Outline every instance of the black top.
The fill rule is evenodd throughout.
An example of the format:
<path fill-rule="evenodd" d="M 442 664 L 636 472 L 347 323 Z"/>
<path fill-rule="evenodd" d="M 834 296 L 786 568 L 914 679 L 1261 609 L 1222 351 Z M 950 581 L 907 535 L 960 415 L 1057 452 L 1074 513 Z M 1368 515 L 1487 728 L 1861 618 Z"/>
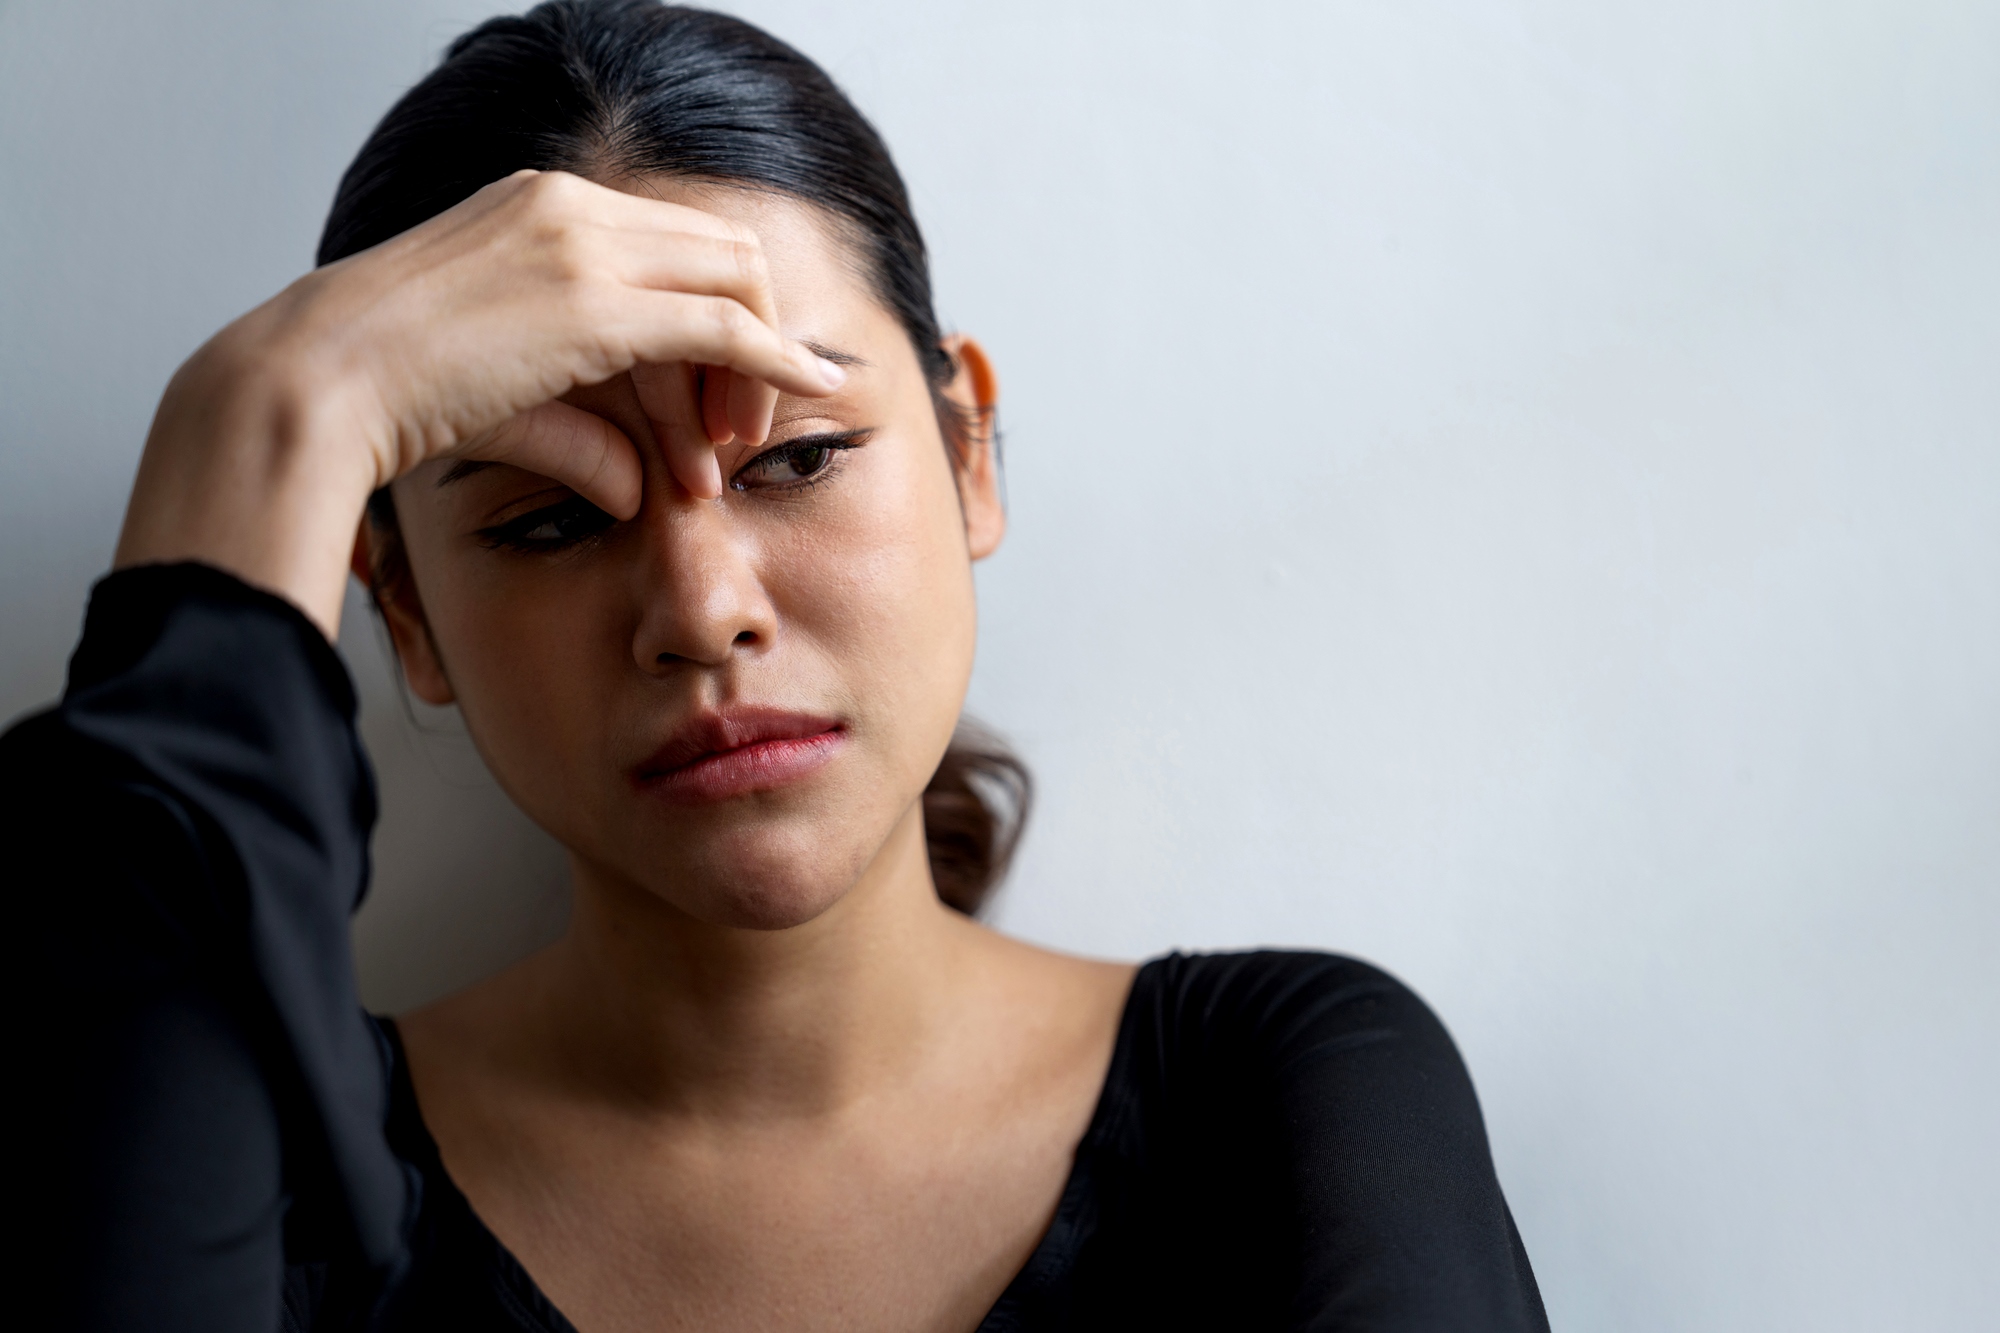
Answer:
<path fill-rule="evenodd" d="M 63 702 L 0 736 L 0 798 L 19 932 L 9 974 L 26 982 L 27 1064 L 46 1078 L 32 1099 L 20 1208 L 37 1220 L 25 1258 L 42 1289 L 61 1294 L 41 1325 L 90 1329 L 565 1332 L 572 1327 L 475 1215 L 443 1169 L 413 1097 L 393 1025 L 365 1016 L 356 997 L 346 923 L 365 886 L 374 797 L 345 670 L 319 631 L 290 605 L 209 568 L 186 565 L 124 571 L 97 586 Z M 1157 958 L 1140 969 L 1122 1019 L 1108 1076 L 1049 1232 L 981 1325 L 982 1333 L 1053 1329 L 1546 1330 L 1533 1275 L 1493 1173 L 1475 1095 L 1450 1038 L 1416 995 L 1374 967 L 1329 954 L 1270 952 Z"/>

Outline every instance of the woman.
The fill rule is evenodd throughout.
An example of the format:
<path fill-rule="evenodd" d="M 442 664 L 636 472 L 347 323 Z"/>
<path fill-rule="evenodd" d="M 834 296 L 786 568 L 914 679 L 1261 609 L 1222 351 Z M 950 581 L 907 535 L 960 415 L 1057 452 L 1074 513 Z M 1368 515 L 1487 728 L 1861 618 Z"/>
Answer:
<path fill-rule="evenodd" d="M 384 119 L 341 184 L 315 272 L 220 333 L 175 375 L 149 437 L 111 575 L 97 588 L 63 702 L 4 739 L 14 845 L 45 850 L 25 901 L 48 1087 L 32 1199 L 61 1324 L 144 1329 L 1508 1329 L 1545 1327 L 1532 1277 L 1493 1175 L 1471 1086 L 1443 1030 L 1410 992 L 1365 964 L 1320 954 L 1169 956 L 1136 969 L 1030 949 L 970 919 L 1010 846 L 1007 760 L 952 745 L 974 652 L 973 564 L 1001 540 L 992 371 L 975 341 L 939 336 L 918 229 L 880 139 L 814 65 L 739 21 L 635 0 L 562 0 L 473 31 Z M 501 785 L 570 850 L 575 908 L 566 938 L 501 975 L 400 1020 L 367 1018 L 356 1003 L 343 925 L 363 889 L 373 796 L 333 638 L 349 565 L 371 585 L 413 692 L 458 707 Z"/>

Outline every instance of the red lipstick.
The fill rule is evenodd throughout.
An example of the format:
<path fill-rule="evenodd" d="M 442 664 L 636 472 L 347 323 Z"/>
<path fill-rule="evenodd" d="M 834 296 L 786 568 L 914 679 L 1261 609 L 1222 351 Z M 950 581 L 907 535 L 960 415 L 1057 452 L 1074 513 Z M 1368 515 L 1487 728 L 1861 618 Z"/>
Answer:
<path fill-rule="evenodd" d="M 684 723 L 660 749 L 634 769 L 634 783 L 642 790 L 678 804 L 710 803 L 775 789 L 803 779 L 831 761 L 845 742 L 845 728 L 835 719 L 780 710 L 738 706 L 697 714 Z"/>

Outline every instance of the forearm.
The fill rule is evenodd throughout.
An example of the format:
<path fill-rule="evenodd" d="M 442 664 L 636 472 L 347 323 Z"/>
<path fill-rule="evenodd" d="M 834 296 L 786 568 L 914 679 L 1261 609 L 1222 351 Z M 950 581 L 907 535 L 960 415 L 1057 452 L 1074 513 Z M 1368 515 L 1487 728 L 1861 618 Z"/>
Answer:
<path fill-rule="evenodd" d="M 115 568 L 194 560 L 226 571 L 301 608 L 331 641 L 337 630 L 356 527 L 368 494 L 381 481 L 373 417 L 357 408 L 359 393 L 336 360 L 301 336 L 292 310 L 301 300 L 290 291 L 226 329 L 179 369 L 161 401 L 146 445 L 117 548 Z"/>
<path fill-rule="evenodd" d="M 24 982 L 38 1014 L 34 1118 L 45 1117 L 31 1196 L 52 1206 L 46 1261 L 130 1309 L 198 1307 L 221 1293 L 260 1310 L 277 1287 L 280 1224 L 324 1253 L 356 1254 L 381 1267 L 399 1246 L 405 1182 L 381 1135 L 387 1097 L 381 1051 L 356 998 L 346 927 L 365 881 L 374 792 L 352 728 L 352 694 L 343 668 L 318 631 L 286 606 L 211 569 L 177 566 L 127 571 L 98 586 L 63 704 L 0 736 L 0 830 L 14 853 Z M 173 1327 L 104 1315 L 99 1327 Z"/>
<path fill-rule="evenodd" d="M 634 387 L 654 422 L 675 418 L 668 386 L 686 379 L 657 368 L 698 363 L 740 379 L 716 414 L 714 438 L 679 440 L 667 459 L 694 494 L 720 493 L 712 440 L 732 431 L 760 441 L 778 391 L 819 398 L 839 388 L 845 372 L 778 333 L 761 251 L 746 230 L 690 208 L 628 196 L 559 172 L 512 175 L 381 246 L 315 270 L 211 339 L 172 379 L 150 432 L 118 548 L 115 567 L 194 560 L 226 570 L 301 607 L 330 639 L 336 631 L 357 526 L 368 494 L 431 459 L 471 456 L 511 464 L 569 485 L 611 514 L 628 519 L 638 511 L 643 473 L 632 442 L 611 427 L 546 437 L 504 428 L 574 389 L 637 370 Z"/>

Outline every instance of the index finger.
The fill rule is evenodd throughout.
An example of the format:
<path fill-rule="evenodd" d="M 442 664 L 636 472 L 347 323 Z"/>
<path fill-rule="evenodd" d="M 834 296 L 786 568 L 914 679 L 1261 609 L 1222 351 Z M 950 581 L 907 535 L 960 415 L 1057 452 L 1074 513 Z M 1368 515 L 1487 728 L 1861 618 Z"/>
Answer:
<path fill-rule="evenodd" d="M 733 299 L 669 291 L 633 291 L 628 314 L 618 322 L 622 327 L 606 327 L 601 332 L 623 338 L 634 363 L 662 364 L 676 362 L 723 367 L 792 394 L 817 398 L 833 393 L 846 382 L 846 371 L 800 343 L 788 338 Z"/>

